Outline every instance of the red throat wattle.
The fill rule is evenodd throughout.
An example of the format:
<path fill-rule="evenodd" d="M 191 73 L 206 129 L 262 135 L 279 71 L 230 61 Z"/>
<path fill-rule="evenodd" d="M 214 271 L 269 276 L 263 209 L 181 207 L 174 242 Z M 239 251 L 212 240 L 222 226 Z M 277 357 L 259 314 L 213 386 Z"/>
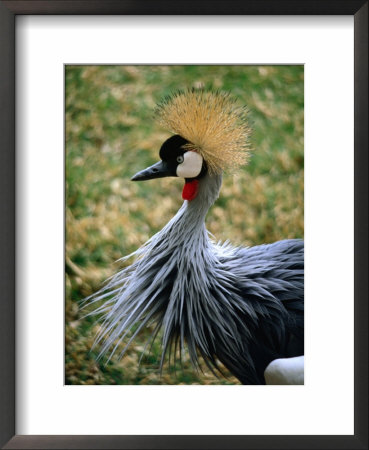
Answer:
<path fill-rule="evenodd" d="M 186 181 L 182 192 L 182 198 L 189 201 L 193 200 L 196 196 L 198 192 L 198 187 L 199 181 L 195 179 L 195 180 L 190 181 Z"/>

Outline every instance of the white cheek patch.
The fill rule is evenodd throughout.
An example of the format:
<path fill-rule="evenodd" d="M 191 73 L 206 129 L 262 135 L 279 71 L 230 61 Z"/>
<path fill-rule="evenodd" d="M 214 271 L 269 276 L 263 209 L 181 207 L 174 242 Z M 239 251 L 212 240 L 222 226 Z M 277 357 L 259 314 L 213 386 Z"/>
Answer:
<path fill-rule="evenodd" d="M 202 169 L 203 159 L 201 155 L 196 152 L 192 151 L 188 151 L 183 154 L 184 161 L 177 166 L 176 173 L 178 177 L 187 178 L 193 178 L 199 175 Z"/>

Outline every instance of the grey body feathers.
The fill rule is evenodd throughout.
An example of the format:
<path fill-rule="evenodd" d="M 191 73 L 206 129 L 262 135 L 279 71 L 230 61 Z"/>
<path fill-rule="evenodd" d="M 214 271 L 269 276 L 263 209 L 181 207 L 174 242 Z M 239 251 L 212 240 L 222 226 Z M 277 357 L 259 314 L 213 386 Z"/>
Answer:
<path fill-rule="evenodd" d="M 244 384 L 264 384 L 263 370 L 275 358 L 303 355 L 304 246 L 302 240 L 288 240 L 248 248 L 214 243 L 205 228 L 204 221 L 208 210 L 218 196 L 221 184 L 221 175 L 207 175 L 200 180 L 198 196 L 190 202 L 185 201 L 178 212 L 168 224 L 133 254 L 136 258 L 133 264 L 120 271 L 98 292 L 89 300 L 93 303 L 105 300 L 94 312 L 103 314 L 101 331 L 96 340 L 101 346 L 100 356 L 107 354 L 112 355 L 134 325 L 138 326 L 124 347 L 128 346 L 141 329 L 151 324 L 155 324 L 152 340 L 162 328 L 162 364 L 165 355 L 169 353 L 169 359 L 187 347 L 193 364 L 199 366 L 200 356 L 212 371 L 218 372 L 218 359 Z"/>

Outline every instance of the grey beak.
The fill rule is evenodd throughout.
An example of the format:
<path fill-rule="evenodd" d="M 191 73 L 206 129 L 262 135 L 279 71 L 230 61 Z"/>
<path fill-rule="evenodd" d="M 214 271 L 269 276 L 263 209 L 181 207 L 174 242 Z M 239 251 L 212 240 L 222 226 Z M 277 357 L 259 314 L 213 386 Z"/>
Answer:
<path fill-rule="evenodd" d="M 133 181 L 142 181 L 157 178 L 172 176 L 172 174 L 167 164 L 163 161 L 159 161 L 153 165 L 135 174 L 131 179 Z"/>

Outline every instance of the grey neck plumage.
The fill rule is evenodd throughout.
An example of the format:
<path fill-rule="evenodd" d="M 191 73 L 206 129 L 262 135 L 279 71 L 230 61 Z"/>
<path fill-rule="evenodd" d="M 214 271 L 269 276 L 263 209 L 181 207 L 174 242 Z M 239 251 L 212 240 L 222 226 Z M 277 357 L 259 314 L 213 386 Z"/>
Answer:
<path fill-rule="evenodd" d="M 209 208 L 218 197 L 222 179 L 221 175 L 212 176 L 208 174 L 200 180 L 197 197 L 191 201 L 185 201 L 177 213 L 169 223 L 135 252 L 121 261 L 125 261 L 133 255 L 136 261 L 115 275 L 106 286 L 92 297 L 92 303 L 104 301 L 92 314 L 103 314 L 101 330 L 96 338 L 95 345 L 101 344 L 99 356 L 109 355 L 108 359 L 118 351 L 121 358 L 131 342 L 144 327 L 152 326 L 152 335 L 148 343 L 155 339 L 158 333 L 161 332 L 162 347 L 161 368 L 167 353 L 175 359 L 186 349 L 195 368 L 200 366 L 200 355 L 211 369 L 217 367 L 216 356 L 217 352 L 226 352 L 229 365 L 239 364 L 238 358 L 243 322 L 238 316 L 240 311 L 248 312 L 237 287 L 238 275 L 233 263 L 235 249 L 228 245 L 219 246 L 210 240 L 204 224 L 204 220 Z"/>
<path fill-rule="evenodd" d="M 206 174 L 204 178 L 200 180 L 198 193 L 195 199 L 189 202 L 185 201 L 181 209 L 186 209 L 186 214 L 189 220 L 197 218 L 197 223 L 204 222 L 207 213 L 209 209 L 216 200 L 218 198 L 222 182 L 222 175 L 212 175 Z"/>
<path fill-rule="evenodd" d="M 210 239 L 204 223 L 207 212 L 218 196 L 222 180 L 221 175 L 208 175 L 200 180 L 198 194 L 192 201 L 186 201 L 168 224 L 135 252 L 120 261 L 127 264 L 129 257 L 135 257 L 134 262 L 121 270 L 98 292 L 89 299 L 96 307 L 92 314 L 102 315 L 102 324 L 95 343 L 100 345 L 100 357 L 107 355 L 109 359 L 115 353 L 122 357 L 127 348 L 140 331 L 149 326 L 152 330 L 151 343 L 160 332 L 162 352 L 161 368 L 166 355 L 175 359 L 187 350 L 194 367 L 200 367 L 200 356 L 211 370 L 217 370 L 219 360 L 243 382 L 256 384 L 263 376 L 256 373 L 252 354 L 257 346 L 269 342 L 284 342 L 286 312 L 277 295 L 289 300 L 303 295 L 303 280 L 300 275 L 303 256 L 296 252 L 296 257 L 291 254 L 292 244 L 287 243 L 276 244 L 265 249 L 261 246 L 250 249 L 215 243 Z M 258 340 L 259 323 L 262 317 L 264 337 Z M 273 263 L 270 257 L 273 253 Z"/>
<path fill-rule="evenodd" d="M 196 348 L 201 342 L 206 351 L 205 339 L 196 333 L 202 324 L 195 323 L 196 319 L 203 320 L 203 315 L 199 313 L 200 304 L 203 298 L 210 295 L 208 281 L 217 276 L 213 269 L 217 262 L 204 223 L 205 218 L 209 208 L 218 197 L 222 181 L 222 175 L 207 175 L 200 180 L 198 194 L 192 201 L 185 201 L 177 213 L 167 225 L 134 253 L 122 259 L 124 261 L 133 256 L 137 259 L 132 264 L 119 272 L 98 292 L 90 300 L 95 304 L 104 298 L 104 304 L 95 310 L 93 314 L 103 313 L 103 323 L 95 344 L 101 343 L 100 357 L 107 353 L 111 355 L 116 352 L 120 344 L 130 333 L 132 326 L 138 325 L 127 345 L 121 352 L 121 356 L 129 344 L 142 328 L 153 322 L 157 324 L 154 333 L 162 327 L 163 333 L 163 358 L 167 349 L 179 338 L 182 349 L 191 328 L 189 347 L 192 360 L 197 363 Z"/>
<path fill-rule="evenodd" d="M 188 247 L 193 243 L 195 236 L 203 233 L 207 234 L 204 223 L 207 213 L 209 209 L 218 197 L 222 181 L 222 175 L 216 175 L 210 176 L 208 173 L 199 183 L 199 189 L 196 198 L 191 201 L 185 201 L 177 213 L 167 225 L 154 237 L 156 241 L 163 239 L 174 246 L 182 244 Z"/>

